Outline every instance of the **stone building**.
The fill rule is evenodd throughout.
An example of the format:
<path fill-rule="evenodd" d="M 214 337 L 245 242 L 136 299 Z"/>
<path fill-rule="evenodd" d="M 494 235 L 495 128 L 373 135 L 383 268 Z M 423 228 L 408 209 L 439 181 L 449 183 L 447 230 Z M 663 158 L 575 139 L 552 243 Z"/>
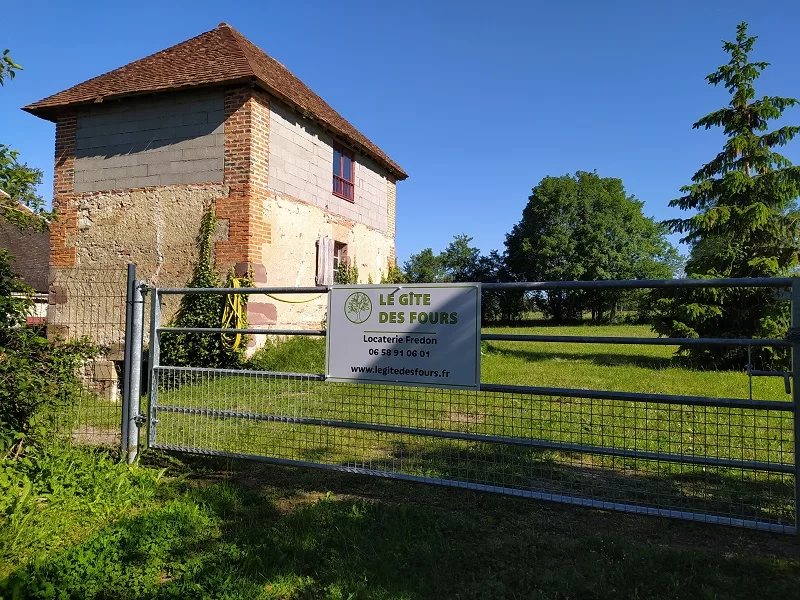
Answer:
<path fill-rule="evenodd" d="M 25 319 L 29 325 L 42 325 L 45 321 L 47 310 L 47 301 L 49 270 L 49 237 L 46 231 L 29 230 L 23 230 L 13 223 L 6 221 L 0 213 L 0 248 L 8 250 L 11 256 L 10 266 L 13 272 L 17 273 L 22 281 L 34 290 L 32 310 Z M 16 203 L 16 210 L 33 215 L 29 208 L 21 203 Z M 0 189 L 0 197 L 5 192 Z"/>
<path fill-rule="evenodd" d="M 211 31 L 26 106 L 23 110 L 56 123 L 54 205 L 60 216 L 51 230 L 51 277 L 55 281 L 88 268 L 123 268 L 128 261 L 139 265 L 139 277 L 161 287 L 185 285 L 197 258 L 196 240 L 203 211 L 213 202 L 218 220 L 214 256 L 222 272 L 252 268 L 258 286 L 308 286 L 324 282 L 339 260 L 356 261 L 362 281 L 378 280 L 395 259 L 395 220 L 396 182 L 408 176 L 396 163 L 289 71 L 224 22 Z M 251 325 L 317 325 L 324 314 L 324 297 L 300 306 L 253 296 L 247 309 Z M 62 293 L 57 302 L 71 302 Z"/>

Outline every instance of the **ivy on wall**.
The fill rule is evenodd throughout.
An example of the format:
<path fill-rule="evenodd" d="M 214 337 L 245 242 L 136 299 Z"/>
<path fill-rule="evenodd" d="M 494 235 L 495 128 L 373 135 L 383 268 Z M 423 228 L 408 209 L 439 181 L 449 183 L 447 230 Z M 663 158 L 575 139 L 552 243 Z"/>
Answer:
<path fill-rule="evenodd" d="M 238 368 L 244 361 L 244 349 L 246 345 L 242 337 L 236 335 L 237 343 L 231 343 L 231 337 L 222 334 L 165 332 L 161 339 L 161 364 L 173 366 L 190 366 L 210 368 Z M 178 311 L 169 325 L 175 327 L 227 327 L 232 325 L 238 328 L 246 327 L 247 295 L 242 296 L 231 302 L 224 294 L 190 294 L 182 297 Z M 213 204 L 203 215 L 197 241 L 199 256 L 191 278 L 186 286 L 192 288 L 210 288 L 221 287 L 221 280 L 212 254 L 212 239 L 217 222 Z M 253 287 L 252 275 L 236 279 L 230 271 L 224 287 Z M 226 305 L 235 307 L 235 318 L 230 318 L 230 307 L 226 312 Z"/>

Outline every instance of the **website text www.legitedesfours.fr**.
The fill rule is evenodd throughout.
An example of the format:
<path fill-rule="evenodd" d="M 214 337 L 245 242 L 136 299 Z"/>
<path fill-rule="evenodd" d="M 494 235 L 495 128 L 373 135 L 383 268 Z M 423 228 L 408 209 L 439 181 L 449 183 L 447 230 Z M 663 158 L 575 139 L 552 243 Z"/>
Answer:
<path fill-rule="evenodd" d="M 351 372 L 357 374 L 377 374 L 385 376 L 390 375 L 428 377 L 433 377 L 448 378 L 451 373 L 449 370 L 432 370 L 417 368 L 402 367 L 382 366 L 351 366 Z"/>

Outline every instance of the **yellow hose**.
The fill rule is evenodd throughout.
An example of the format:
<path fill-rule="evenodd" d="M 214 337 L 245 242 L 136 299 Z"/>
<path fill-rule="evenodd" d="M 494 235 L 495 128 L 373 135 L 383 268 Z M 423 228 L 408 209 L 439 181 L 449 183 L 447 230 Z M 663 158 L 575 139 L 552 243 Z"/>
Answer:
<path fill-rule="evenodd" d="M 241 294 L 230 294 L 226 296 L 225 307 L 223 313 L 221 327 L 241 329 L 247 326 L 246 304 Z M 238 348 L 242 340 L 242 336 L 239 332 L 235 334 L 222 334 L 221 338 L 224 346 L 230 350 L 234 350 Z M 242 278 L 231 278 L 230 287 L 237 288 L 241 287 Z"/>
<path fill-rule="evenodd" d="M 247 326 L 246 304 L 241 294 L 230 294 L 226 296 L 225 308 L 223 312 L 221 328 L 241 329 Z M 222 334 L 222 341 L 224 346 L 230 350 L 235 350 L 240 346 L 242 339 L 242 335 L 238 333 L 234 334 Z M 311 298 L 302 300 L 297 300 L 281 298 L 267 293 L 266 296 L 276 301 L 280 302 L 297 304 L 311 302 L 323 296 L 325 294 L 319 294 Z M 232 278 L 230 281 L 230 287 L 237 288 L 241 287 L 242 282 L 247 280 L 240 278 Z"/>

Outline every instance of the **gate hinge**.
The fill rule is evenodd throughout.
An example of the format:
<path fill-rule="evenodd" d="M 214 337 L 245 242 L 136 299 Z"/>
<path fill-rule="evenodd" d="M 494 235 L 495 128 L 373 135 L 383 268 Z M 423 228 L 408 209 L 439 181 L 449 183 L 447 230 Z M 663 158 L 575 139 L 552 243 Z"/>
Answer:
<path fill-rule="evenodd" d="M 146 415 L 140 413 L 133 417 L 133 420 L 136 425 L 140 427 L 144 425 L 146 422 Z"/>

